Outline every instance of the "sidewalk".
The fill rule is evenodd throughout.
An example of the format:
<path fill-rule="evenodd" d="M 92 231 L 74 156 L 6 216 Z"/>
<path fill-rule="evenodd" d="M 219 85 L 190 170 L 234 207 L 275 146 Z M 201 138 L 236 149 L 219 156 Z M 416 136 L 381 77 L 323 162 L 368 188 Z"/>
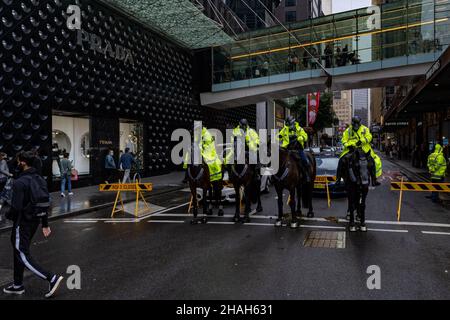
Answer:
<path fill-rule="evenodd" d="M 52 203 L 52 207 L 48 217 L 51 219 L 56 219 L 62 217 L 77 215 L 109 207 L 113 205 L 116 196 L 116 192 L 99 192 L 99 185 L 73 189 L 74 195 L 69 197 L 61 198 L 60 192 L 55 192 L 51 193 Z M 182 183 L 184 176 L 184 172 L 175 171 L 169 174 L 145 178 L 141 181 L 153 183 L 153 190 L 150 195 L 156 195 L 180 189 L 184 187 Z M 11 227 L 11 224 L 9 220 L 3 220 L 0 224 L 0 230 Z M 130 193 L 124 193 L 123 198 L 124 202 L 126 202 L 134 200 L 134 195 Z"/>

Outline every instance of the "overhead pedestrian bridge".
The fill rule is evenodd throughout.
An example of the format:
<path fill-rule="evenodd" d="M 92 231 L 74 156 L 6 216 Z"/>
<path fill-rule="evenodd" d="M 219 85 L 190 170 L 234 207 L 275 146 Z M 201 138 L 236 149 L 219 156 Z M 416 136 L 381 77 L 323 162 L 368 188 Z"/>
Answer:
<path fill-rule="evenodd" d="M 425 75 L 447 47 L 450 41 L 450 0 L 402 0 L 392 3 L 355 10 L 294 23 L 287 25 L 288 32 L 282 25 L 245 33 L 232 43 L 212 48 L 212 90 L 201 94 L 202 105 L 220 108 L 228 108 L 256 103 L 270 99 L 284 98 L 324 89 L 328 87 L 334 90 L 391 86 L 398 85 Z"/>

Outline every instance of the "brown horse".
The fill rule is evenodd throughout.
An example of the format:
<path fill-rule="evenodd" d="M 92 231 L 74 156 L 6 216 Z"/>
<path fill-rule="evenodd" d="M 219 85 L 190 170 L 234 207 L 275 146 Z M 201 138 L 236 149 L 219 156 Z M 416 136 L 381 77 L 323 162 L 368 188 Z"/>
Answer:
<path fill-rule="evenodd" d="M 222 217 L 224 213 L 221 201 L 222 196 L 221 192 L 223 185 L 222 179 L 212 182 L 210 180 L 210 172 L 207 164 L 203 163 L 200 165 L 188 165 L 187 170 L 187 178 L 191 192 L 193 204 L 193 213 L 194 217 L 190 224 L 207 223 L 206 215 L 213 215 L 213 197 L 219 209 L 218 215 Z M 203 190 L 203 217 L 200 219 L 197 218 L 198 210 L 197 187 Z M 208 203 L 208 192 L 209 194 L 209 206 Z"/>
<path fill-rule="evenodd" d="M 280 148 L 279 153 L 279 161 L 280 165 L 277 174 L 272 176 L 272 181 L 276 189 L 278 201 L 278 217 L 274 226 L 282 226 L 283 208 L 283 190 L 286 189 L 289 191 L 289 205 L 291 209 L 292 218 L 290 225 L 293 229 L 298 227 L 298 218 L 302 215 L 301 208 L 303 201 L 303 206 L 308 208 L 308 217 L 313 217 L 314 215 L 312 203 L 312 195 L 314 186 L 314 182 L 316 174 L 316 164 L 314 156 L 308 152 L 304 152 L 309 161 L 308 171 L 309 169 L 310 182 L 308 182 L 304 173 L 298 166 L 298 151 Z M 296 207 L 296 190 L 297 192 L 297 210 Z"/>
<path fill-rule="evenodd" d="M 233 220 L 235 222 L 241 222 L 245 223 L 250 221 L 249 215 L 251 211 L 251 203 L 256 200 L 257 204 L 257 212 L 263 211 L 260 196 L 261 180 L 256 178 L 256 167 L 249 164 L 233 164 L 226 167 L 229 174 L 229 178 L 234 187 L 236 196 L 235 213 Z M 244 218 L 240 220 L 240 193 L 241 187 L 244 187 L 244 199 L 245 203 Z"/>

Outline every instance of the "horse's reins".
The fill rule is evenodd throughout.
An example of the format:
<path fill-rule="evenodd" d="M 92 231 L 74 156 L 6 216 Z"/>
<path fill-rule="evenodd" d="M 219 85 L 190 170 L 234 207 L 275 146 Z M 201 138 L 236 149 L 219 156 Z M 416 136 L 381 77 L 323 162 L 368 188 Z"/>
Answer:
<path fill-rule="evenodd" d="M 190 170 L 186 170 L 188 171 L 188 175 L 190 179 L 196 182 L 203 176 L 204 172 L 204 168 L 202 166 L 201 169 L 197 176 L 194 178 L 191 174 Z"/>
<path fill-rule="evenodd" d="M 233 164 L 232 168 L 232 172 L 240 179 L 245 175 L 247 171 L 249 166 L 247 165 L 249 164 L 245 164 L 244 168 L 240 174 L 235 170 L 235 166 Z"/>

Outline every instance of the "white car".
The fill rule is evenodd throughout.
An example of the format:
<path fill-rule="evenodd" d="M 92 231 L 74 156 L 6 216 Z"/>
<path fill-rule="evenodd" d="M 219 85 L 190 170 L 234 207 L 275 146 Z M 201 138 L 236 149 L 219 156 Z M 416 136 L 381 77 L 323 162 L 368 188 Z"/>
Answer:
<path fill-rule="evenodd" d="M 231 203 L 235 203 L 236 199 L 236 196 L 234 188 L 232 184 L 229 180 L 228 172 L 225 172 L 223 182 L 224 180 L 224 186 L 222 190 L 222 201 L 225 201 Z M 264 193 L 268 193 L 270 190 L 270 178 L 269 180 L 270 174 L 269 176 L 270 170 L 266 168 L 265 173 L 261 178 L 261 192 Z M 197 197 L 199 201 L 203 198 L 203 191 L 201 188 L 197 188 Z"/>

